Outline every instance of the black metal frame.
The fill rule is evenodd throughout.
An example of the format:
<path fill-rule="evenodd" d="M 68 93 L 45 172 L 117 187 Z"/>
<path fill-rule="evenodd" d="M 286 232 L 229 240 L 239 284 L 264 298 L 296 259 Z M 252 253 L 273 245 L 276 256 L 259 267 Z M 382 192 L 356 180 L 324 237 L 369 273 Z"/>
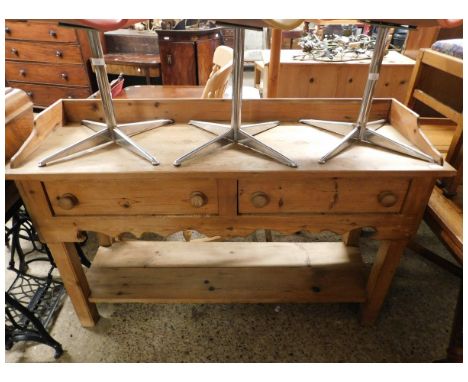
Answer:
<path fill-rule="evenodd" d="M 58 310 L 65 295 L 65 291 L 62 282 L 54 281 L 51 276 L 44 279 L 31 276 L 18 274 L 17 278 L 10 288 L 5 294 L 5 348 L 9 351 L 15 342 L 24 341 L 33 341 L 45 344 L 53 347 L 55 351 L 54 358 L 59 358 L 63 353 L 62 345 L 53 338 L 51 336 L 46 329 L 51 322 L 54 315 Z M 29 300 L 27 307 L 20 303 L 21 300 Z M 27 293 L 23 293 L 26 289 Z"/>
<path fill-rule="evenodd" d="M 47 331 L 60 308 L 66 295 L 63 283 L 53 279 L 52 273 L 56 266 L 52 256 L 47 246 L 40 242 L 29 216 L 20 203 L 15 206 L 15 212 L 9 211 L 6 217 L 12 219 L 12 228 L 6 228 L 6 234 L 5 241 L 11 252 L 8 269 L 16 273 L 16 278 L 5 293 L 5 347 L 8 351 L 17 341 L 34 341 L 51 346 L 55 351 L 54 357 L 59 358 L 63 352 L 62 346 Z M 45 277 L 34 276 L 27 273 L 30 263 L 38 261 L 46 261 L 50 263 L 50 269 Z M 82 264 L 89 268 L 90 263 L 84 254 L 79 243 L 75 243 L 76 248 Z M 32 249 L 24 251 L 19 240 L 26 240 L 32 243 Z M 37 256 L 27 260 L 27 256 L 34 252 L 43 254 L 47 256 Z M 19 261 L 18 267 L 15 266 L 15 254 Z"/>

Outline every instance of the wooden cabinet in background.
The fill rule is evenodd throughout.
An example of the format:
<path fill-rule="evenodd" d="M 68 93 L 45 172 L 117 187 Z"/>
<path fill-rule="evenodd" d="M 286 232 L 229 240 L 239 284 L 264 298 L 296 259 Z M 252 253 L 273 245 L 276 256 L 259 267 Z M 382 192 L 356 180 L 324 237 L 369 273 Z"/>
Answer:
<path fill-rule="evenodd" d="M 93 75 L 88 63 L 90 55 L 90 49 L 85 31 L 78 31 L 72 28 L 60 27 L 57 22 L 34 20 L 6 20 L 5 27 L 5 73 L 8 86 L 24 90 L 32 100 L 35 107 L 46 107 L 61 98 L 87 98 L 92 92 Z"/>
<path fill-rule="evenodd" d="M 277 97 L 282 98 L 361 98 L 363 93 L 368 75 L 370 59 L 344 62 L 332 62 L 316 61 L 312 59 L 306 60 L 295 60 L 294 56 L 304 54 L 299 50 L 291 50 L 281 50 L 281 60 L 280 64 Z M 376 86 L 375 96 L 393 98 L 403 102 L 405 97 L 415 61 L 394 51 L 390 51 L 385 57 L 383 62 L 379 80 Z M 268 94 L 268 88 L 269 50 L 262 51 L 264 60 L 255 62 L 255 86 L 260 87 L 263 79 L 263 94 Z"/>
<path fill-rule="evenodd" d="M 221 43 L 221 39 L 220 28 L 202 30 L 157 30 L 158 38 L 162 77 L 162 81 L 164 85 L 205 85 L 209 77 L 212 67 L 212 62 L 214 51 Z"/>
<path fill-rule="evenodd" d="M 223 44 L 232 48 L 233 50 L 234 48 L 234 29 L 232 28 L 222 28 L 221 32 L 223 37 Z"/>

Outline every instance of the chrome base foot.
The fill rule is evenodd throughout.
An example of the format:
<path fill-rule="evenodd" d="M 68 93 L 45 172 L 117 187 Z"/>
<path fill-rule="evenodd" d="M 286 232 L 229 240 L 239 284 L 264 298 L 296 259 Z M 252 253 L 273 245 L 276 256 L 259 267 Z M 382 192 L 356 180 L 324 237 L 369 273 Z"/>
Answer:
<path fill-rule="evenodd" d="M 296 163 L 277 151 L 253 137 L 255 135 L 280 125 L 278 121 L 267 122 L 263 123 L 244 125 L 237 132 L 237 138 L 235 133 L 235 129 L 229 125 L 208 122 L 196 121 L 190 121 L 190 124 L 218 136 L 198 147 L 174 161 L 174 166 L 179 166 L 186 161 L 205 151 L 212 146 L 222 147 L 231 143 L 236 143 L 276 160 L 281 163 L 291 167 L 297 167 Z"/>
<path fill-rule="evenodd" d="M 131 123 L 121 124 L 110 130 L 105 123 L 85 120 L 81 123 L 96 132 L 93 135 L 60 150 L 55 153 L 44 158 L 38 163 L 39 167 L 43 167 L 54 161 L 60 160 L 86 151 L 92 149 L 100 149 L 107 146 L 113 142 L 148 161 L 153 165 L 158 165 L 159 163 L 157 159 L 133 141 L 130 137 L 137 134 L 174 122 L 169 119 L 163 119 L 159 120 L 155 120 Z"/>
<path fill-rule="evenodd" d="M 338 154 L 354 142 L 360 142 L 381 147 L 393 151 L 424 160 L 431 163 L 437 163 L 432 157 L 419 150 L 407 145 L 388 138 L 376 131 L 385 124 L 386 120 L 379 120 L 367 123 L 363 135 L 361 135 L 360 127 L 356 123 L 328 121 L 309 119 L 304 119 L 299 122 L 338 134 L 345 136 L 338 144 L 338 145 L 320 159 L 318 163 L 323 164 Z"/>

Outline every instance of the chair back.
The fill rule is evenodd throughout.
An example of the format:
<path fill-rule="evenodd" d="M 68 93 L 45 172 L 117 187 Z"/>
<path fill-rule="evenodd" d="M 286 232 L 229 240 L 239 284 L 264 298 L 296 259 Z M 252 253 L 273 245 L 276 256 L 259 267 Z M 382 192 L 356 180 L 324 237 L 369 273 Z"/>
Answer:
<path fill-rule="evenodd" d="M 222 98 L 227 86 L 232 69 L 233 63 L 233 52 L 232 48 L 225 46 L 220 46 L 214 51 L 213 62 L 213 67 L 208 80 L 203 91 L 202 98 Z"/>
<path fill-rule="evenodd" d="M 214 53 L 213 58 L 213 66 L 217 66 L 219 68 L 223 67 L 231 61 L 233 60 L 233 49 L 227 46 L 222 45 L 217 47 Z"/>

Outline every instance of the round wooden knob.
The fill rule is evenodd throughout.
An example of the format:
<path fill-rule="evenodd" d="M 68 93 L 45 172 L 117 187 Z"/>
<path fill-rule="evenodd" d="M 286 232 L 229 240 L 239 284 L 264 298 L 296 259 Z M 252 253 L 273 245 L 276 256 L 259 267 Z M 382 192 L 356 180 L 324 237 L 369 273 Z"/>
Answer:
<path fill-rule="evenodd" d="M 15 48 L 11 48 L 11 54 L 18 56 L 18 54 L 19 54 L 17 49 Z"/>
<path fill-rule="evenodd" d="M 65 73 L 61 73 L 61 75 L 60 75 L 63 80 L 68 80 L 68 75 Z"/>
<path fill-rule="evenodd" d="M 205 205 L 206 205 L 207 201 L 208 201 L 206 195 L 202 192 L 197 191 L 192 193 L 190 197 L 190 202 L 193 208 L 199 208 Z"/>
<path fill-rule="evenodd" d="M 251 203 L 257 208 L 262 208 L 266 206 L 269 202 L 270 200 L 267 194 L 263 192 L 255 192 L 251 197 Z"/>
<path fill-rule="evenodd" d="M 64 55 L 63 54 L 60 50 L 57 50 L 55 56 L 56 54 L 56 57 L 60 58 Z"/>
<path fill-rule="evenodd" d="M 24 69 L 20 69 L 19 74 L 22 76 L 26 76 L 26 70 Z"/>
<path fill-rule="evenodd" d="M 78 201 L 77 197 L 72 194 L 68 193 L 61 196 L 57 197 L 58 204 L 60 208 L 67 210 L 69 210 L 73 208 L 77 205 L 78 205 Z"/>
<path fill-rule="evenodd" d="M 58 37 L 57 36 L 57 32 L 54 30 L 49 30 L 49 35 L 54 38 Z"/>
<path fill-rule="evenodd" d="M 27 97 L 33 98 L 33 92 L 32 91 L 28 91 L 25 93 L 29 96 Z"/>
<path fill-rule="evenodd" d="M 5 34 L 10 34 L 11 32 L 10 28 L 9 27 L 5 27 Z"/>
<path fill-rule="evenodd" d="M 385 207 L 391 207 L 395 205 L 398 199 L 397 197 L 393 192 L 389 191 L 382 191 L 378 196 L 378 200 L 381 205 Z"/>

